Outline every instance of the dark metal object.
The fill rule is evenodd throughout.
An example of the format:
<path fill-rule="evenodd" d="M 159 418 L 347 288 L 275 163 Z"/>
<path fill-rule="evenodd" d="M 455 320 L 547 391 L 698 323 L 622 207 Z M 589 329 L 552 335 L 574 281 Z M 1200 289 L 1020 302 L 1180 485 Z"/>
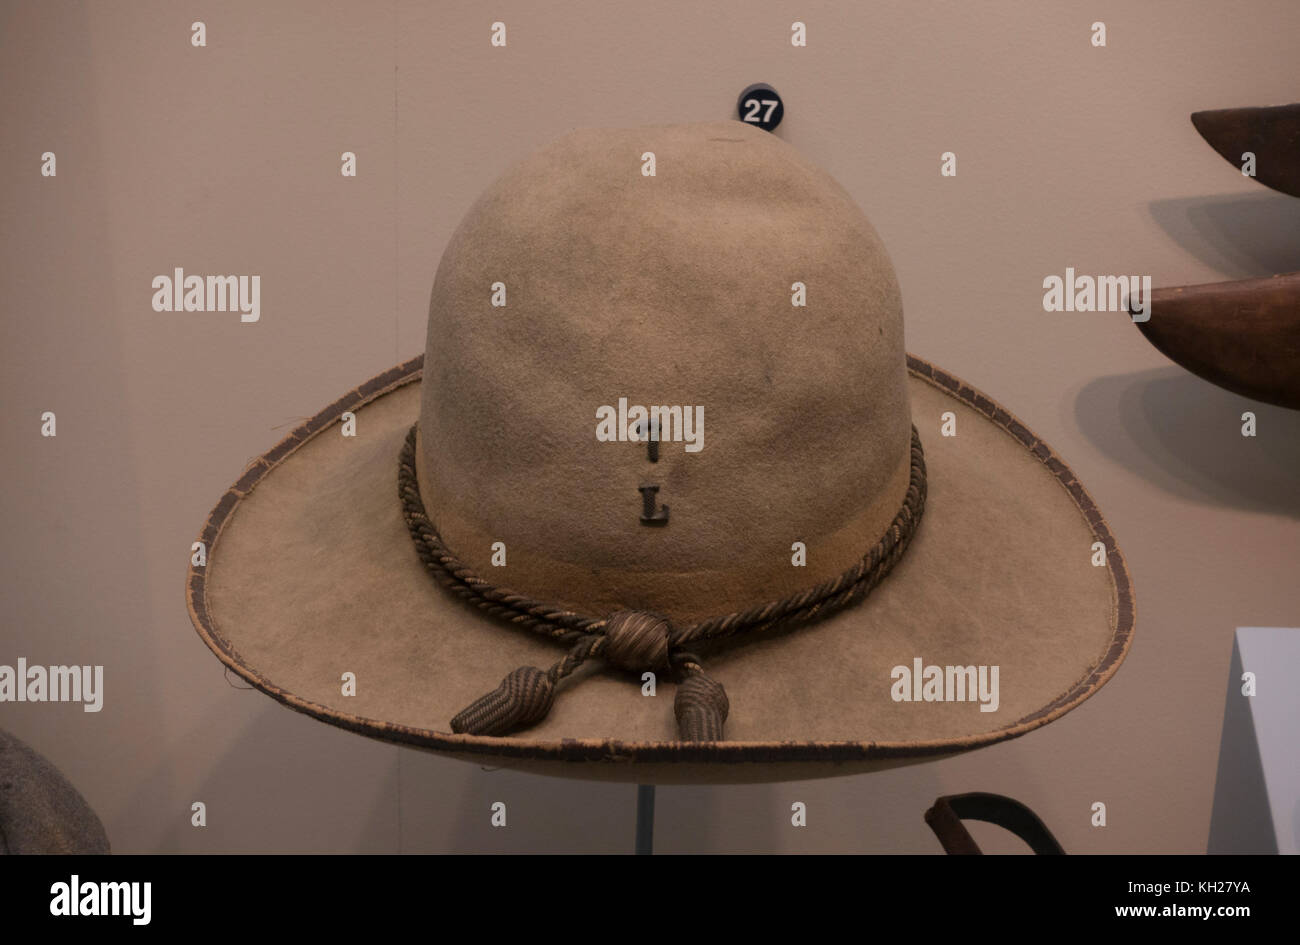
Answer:
<path fill-rule="evenodd" d="M 1292 409 L 1300 409 L 1300 271 L 1266 278 L 1156 289 L 1151 292 L 1149 320 L 1135 324 L 1151 343 L 1174 362 L 1206 380 L 1241 396 Z"/>
<path fill-rule="evenodd" d="M 1221 156 L 1240 170 L 1243 162 L 1242 153 L 1251 152 L 1255 154 L 1255 179 L 1270 188 L 1300 198 L 1300 103 L 1288 105 L 1221 109 L 1192 113 L 1191 119 L 1198 132 Z"/>
<path fill-rule="evenodd" d="M 643 506 L 640 520 L 642 524 L 658 526 L 666 525 L 669 519 L 669 507 L 665 504 L 656 511 L 658 485 L 642 485 L 637 488 L 642 496 Z"/>
<path fill-rule="evenodd" d="M 653 855 L 654 810 L 655 806 L 655 787 L 651 785 L 637 785 L 637 792 L 635 850 L 635 855 Z"/>
<path fill-rule="evenodd" d="M 961 821 L 969 819 L 988 822 L 1002 827 L 1024 840 L 1037 855 L 1063 855 L 1065 851 L 1039 817 L 1027 806 L 1009 797 L 990 793 L 974 792 L 965 794 L 939 797 L 924 816 L 948 855 L 981 855 L 982 851 Z"/>

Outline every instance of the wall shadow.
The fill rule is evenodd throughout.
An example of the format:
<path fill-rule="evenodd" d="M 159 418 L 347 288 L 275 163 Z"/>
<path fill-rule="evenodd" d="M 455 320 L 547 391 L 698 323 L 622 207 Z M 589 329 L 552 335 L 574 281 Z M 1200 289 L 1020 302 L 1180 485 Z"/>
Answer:
<path fill-rule="evenodd" d="M 1158 200 L 1148 203 L 1150 216 L 1175 242 L 1202 262 L 1225 274 L 1225 278 L 1256 278 L 1300 269 L 1300 199 L 1269 191 L 1262 193 L 1249 195 L 1226 195 Z"/>
<path fill-rule="evenodd" d="M 1167 493 L 1198 503 L 1300 517 L 1300 412 L 1260 403 L 1222 390 L 1176 367 L 1129 374 L 1102 376 L 1084 385 L 1075 398 L 1074 413 L 1079 429 L 1104 454 Z M 1242 414 L 1248 410 L 1256 415 L 1257 436 L 1242 437 Z"/>

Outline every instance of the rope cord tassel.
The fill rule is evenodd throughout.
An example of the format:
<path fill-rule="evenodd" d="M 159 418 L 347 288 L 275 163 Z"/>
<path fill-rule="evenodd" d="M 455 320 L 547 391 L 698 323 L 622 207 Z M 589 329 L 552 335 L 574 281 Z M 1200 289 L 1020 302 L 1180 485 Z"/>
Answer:
<path fill-rule="evenodd" d="M 604 642 L 602 637 L 590 634 L 570 633 L 566 638 L 577 642 L 562 659 L 545 671 L 532 666 L 522 666 L 507 674 L 498 688 L 471 703 L 451 720 L 452 732 L 459 734 L 488 735 L 499 736 L 535 724 L 547 715 L 554 703 L 556 685 L 591 657 L 599 654 Z"/>
<path fill-rule="evenodd" d="M 691 654 L 682 654 L 685 658 L 680 665 L 683 675 L 678 685 L 674 703 L 674 711 L 680 739 L 689 742 L 720 741 L 723 737 L 723 726 L 729 712 L 729 700 L 722 685 L 705 674 L 697 659 Z"/>
<path fill-rule="evenodd" d="M 451 721 L 452 732 L 459 734 L 488 735 L 504 735 L 516 729 L 534 724 L 546 716 L 554 701 L 554 683 L 547 672 L 533 666 L 522 666 L 508 674 L 497 689 L 481 697 L 459 713 Z"/>

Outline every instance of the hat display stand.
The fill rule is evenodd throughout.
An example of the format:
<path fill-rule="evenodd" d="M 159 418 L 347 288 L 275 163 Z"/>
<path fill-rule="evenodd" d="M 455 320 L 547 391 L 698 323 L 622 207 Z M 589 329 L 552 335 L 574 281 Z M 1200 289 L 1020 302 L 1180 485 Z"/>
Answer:
<path fill-rule="evenodd" d="M 648 855 L 653 853 L 653 842 L 655 811 L 655 787 L 651 785 L 637 785 L 634 853 L 638 855 Z"/>
<path fill-rule="evenodd" d="M 1065 854 L 1063 848 L 1038 816 L 1021 802 L 1001 795 L 981 792 L 939 797 L 925 815 L 925 820 L 940 841 L 946 853 L 953 855 L 979 854 L 983 852 L 963 824 L 962 820 L 978 820 L 1001 826 L 1024 841 L 1036 855 Z M 634 851 L 637 855 L 652 855 L 655 811 L 655 787 L 651 785 L 637 785 Z"/>

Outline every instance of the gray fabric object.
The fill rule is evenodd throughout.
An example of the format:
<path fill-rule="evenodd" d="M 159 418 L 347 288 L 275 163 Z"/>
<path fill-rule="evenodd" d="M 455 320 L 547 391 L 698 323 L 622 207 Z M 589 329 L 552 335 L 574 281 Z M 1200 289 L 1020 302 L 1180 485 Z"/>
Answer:
<path fill-rule="evenodd" d="M 110 847 L 103 825 L 82 796 L 50 762 L 12 735 L 0 730 L 0 854 L 109 854 Z"/>

